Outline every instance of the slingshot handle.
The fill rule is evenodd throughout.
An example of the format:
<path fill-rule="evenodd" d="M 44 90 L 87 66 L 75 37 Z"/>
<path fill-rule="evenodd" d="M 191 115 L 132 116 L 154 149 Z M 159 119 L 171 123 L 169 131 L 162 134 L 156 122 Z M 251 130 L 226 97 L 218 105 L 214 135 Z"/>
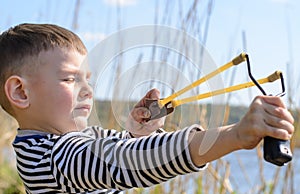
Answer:
<path fill-rule="evenodd" d="M 292 160 L 292 153 L 290 149 L 290 141 L 278 139 L 272 137 L 268 137 L 268 136 L 264 138 L 264 143 L 263 147 L 264 153 L 264 159 L 269 162 L 278 166 L 282 166 Z"/>

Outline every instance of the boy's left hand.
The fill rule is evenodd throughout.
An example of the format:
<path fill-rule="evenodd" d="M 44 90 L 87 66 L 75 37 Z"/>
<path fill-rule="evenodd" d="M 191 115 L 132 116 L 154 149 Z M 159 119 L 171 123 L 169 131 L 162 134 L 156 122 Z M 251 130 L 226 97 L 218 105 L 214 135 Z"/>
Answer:
<path fill-rule="evenodd" d="M 135 105 L 128 118 L 126 124 L 126 129 L 135 137 L 147 136 L 164 126 L 165 118 L 165 117 L 148 121 L 149 122 L 145 121 L 150 118 L 151 114 L 148 108 L 145 107 L 145 103 L 146 99 L 151 99 L 158 100 L 160 96 L 160 92 L 156 89 L 152 89 Z"/>

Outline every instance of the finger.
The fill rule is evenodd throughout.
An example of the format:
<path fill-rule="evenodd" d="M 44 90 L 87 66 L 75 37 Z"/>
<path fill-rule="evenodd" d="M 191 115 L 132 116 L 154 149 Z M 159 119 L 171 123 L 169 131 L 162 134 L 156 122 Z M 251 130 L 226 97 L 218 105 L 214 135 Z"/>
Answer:
<path fill-rule="evenodd" d="M 154 132 L 158 129 L 163 127 L 164 126 L 165 118 L 161 118 L 159 119 L 151 120 L 147 122 L 138 122 L 132 119 L 128 119 L 126 122 L 126 130 L 130 132 L 134 137 L 138 137 L 142 136 L 149 135 Z"/>
<path fill-rule="evenodd" d="M 147 93 L 135 106 L 136 107 L 144 107 L 145 105 L 145 100 L 148 99 L 159 99 L 160 95 L 160 91 L 158 89 L 154 88 L 155 89 L 152 89 L 149 91 Z"/>
<path fill-rule="evenodd" d="M 145 123 L 143 127 L 146 129 L 150 129 L 154 130 L 153 129 L 157 130 L 158 128 L 162 128 L 164 126 L 165 118 L 161 118 L 159 119 L 151 120 L 146 123 Z"/>
<path fill-rule="evenodd" d="M 267 125 L 273 127 L 271 128 L 282 129 L 286 131 L 287 131 L 288 134 L 292 134 L 294 131 L 294 127 L 292 123 L 288 121 L 272 115 L 268 114 L 266 114 L 264 118 L 264 121 Z"/>
<path fill-rule="evenodd" d="M 151 113 L 150 113 L 149 109 L 148 109 L 144 107 L 137 107 L 133 109 L 131 113 L 131 115 L 135 121 L 139 122 L 143 122 L 144 120 L 149 118 L 151 117 Z"/>
<path fill-rule="evenodd" d="M 294 123 L 294 119 L 291 113 L 286 109 L 281 107 L 277 107 L 269 104 L 265 104 L 264 107 L 265 112 L 269 114 L 279 118 L 283 120 L 285 120 L 291 123 Z"/>
<path fill-rule="evenodd" d="M 268 136 L 273 137 L 278 139 L 287 140 L 291 139 L 292 135 L 293 134 L 287 133 L 289 132 L 285 129 L 281 129 L 273 127 L 269 125 L 266 126 L 269 126 L 265 129 L 266 131 L 266 136 Z"/>
<path fill-rule="evenodd" d="M 287 110 L 281 98 L 277 97 L 269 96 L 263 96 L 262 98 L 263 102 L 262 103 L 265 111 L 270 114 L 272 115 L 288 121 L 291 123 L 294 123 L 294 119 L 290 112 Z M 267 103 L 264 103 L 265 102 Z"/>
<path fill-rule="evenodd" d="M 148 96 L 146 95 L 148 97 L 151 99 L 159 99 L 160 97 L 160 91 L 157 89 L 155 88 L 153 89 L 148 92 Z"/>
<path fill-rule="evenodd" d="M 282 98 L 275 96 L 261 96 L 262 100 L 269 104 L 273 104 L 272 105 L 284 108 L 286 108 L 286 107 L 282 99 Z"/>

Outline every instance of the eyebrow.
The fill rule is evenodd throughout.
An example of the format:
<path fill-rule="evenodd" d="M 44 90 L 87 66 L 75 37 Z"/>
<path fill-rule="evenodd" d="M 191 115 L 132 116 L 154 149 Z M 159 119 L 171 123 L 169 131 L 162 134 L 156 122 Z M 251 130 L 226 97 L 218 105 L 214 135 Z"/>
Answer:
<path fill-rule="evenodd" d="M 71 74 L 79 74 L 80 72 L 80 70 L 78 69 L 73 69 L 66 68 L 62 69 L 60 69 L 56 72 L 60 75 Z"/>
<path fill-rule="evenodd" d="M 72 74 L 83 74 L 81 73 L 86 72 L 87 77 L 88 76 L 91 76 L 91 71 L 83 71 L 82 69 L 78 68 L 67 67 L 65 68 L 59 69 L 58 72 L 60 74 L 65 74 L 63 73 Z"/>

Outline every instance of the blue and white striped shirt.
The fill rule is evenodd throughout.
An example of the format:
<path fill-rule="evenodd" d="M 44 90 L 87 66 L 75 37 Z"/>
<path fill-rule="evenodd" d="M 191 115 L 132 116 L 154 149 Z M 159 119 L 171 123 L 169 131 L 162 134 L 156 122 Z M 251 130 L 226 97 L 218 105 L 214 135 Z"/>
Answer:
<path fill-rule="evenodd" d="M 186 174 L 192 172 L 198 171 L 204 167 L 197 167 L 192 163 L 188 146 L 188 139 L 189 133 L 197 128 L 195 125 L 179 131 L 169 133 L 161 131 L 152 135 L 139 138 L 131 138 L 128 132 L 118 132 L 114 130 L 106 130 L 99 127 L 90 127 L 80 132 L 71 132 L 61 136 L 30 130 L 18 130 L 18 134 L 13 144 L 16 153 L 17 161 L 17 167 L 19 174 L 23 181 L 27 193 L 119 193 L 120 191 L 136 187 L 147 187 L 164 182 L 178 175 Z"/>

